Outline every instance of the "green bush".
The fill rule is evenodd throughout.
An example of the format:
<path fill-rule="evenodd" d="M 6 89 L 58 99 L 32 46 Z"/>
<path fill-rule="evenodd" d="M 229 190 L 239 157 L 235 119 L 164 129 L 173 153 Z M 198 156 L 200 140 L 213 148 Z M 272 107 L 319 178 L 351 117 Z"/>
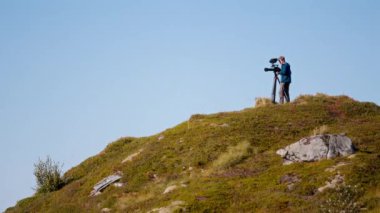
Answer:
<path fill-rule="evenodd" d="M 43 193 L 55 191 L 62 187 L 64 183 L 62 176 L 61 166 L 58 162 L 54 162 L 48 155 L 46 161 L 42 161 L 40 158 L 38 161 L 34 166 L 34 174 L 36 178 L 37 185 L 36 192 L 39 193 Z"/>

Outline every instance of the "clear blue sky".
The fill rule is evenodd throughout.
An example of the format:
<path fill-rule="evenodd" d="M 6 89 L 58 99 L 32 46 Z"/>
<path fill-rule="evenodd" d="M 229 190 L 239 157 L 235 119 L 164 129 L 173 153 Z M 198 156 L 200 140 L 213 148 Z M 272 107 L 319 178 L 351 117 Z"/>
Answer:
<path fill-rule="evenodd" d="M 293 73 L 293 82 L 291 86 L 291 98 L 304 94 L 326 93 L 332 95 L 346 94 L 358 100 L 380 103 L 380 92 L 378 61 L 380 57 L 380 1 L 372 0 L 299 0 L 289 1 L 217 0 L 213 1 L 197 0 L 146 0 L 136 1 L 72 0 L 62 1 L 40 0 L 1 0 L 0 5 L 0 140 L 1 144 L 0 165 L 0 211 L 14 204 L 17 200 L 32 195 L 35 184 L 33 173 L 33 163 L 47 155 L 64 164 L 64 171 L 100 151 L 110 142 L 122 136 L 148 136 L 173 126 L 187 119 L 193 114 L 237 110 L 253 106 L 255 97 L 270 96 L 273 75 L 262 71 L 270 58 L 285 55 L 291 65 Z"/>

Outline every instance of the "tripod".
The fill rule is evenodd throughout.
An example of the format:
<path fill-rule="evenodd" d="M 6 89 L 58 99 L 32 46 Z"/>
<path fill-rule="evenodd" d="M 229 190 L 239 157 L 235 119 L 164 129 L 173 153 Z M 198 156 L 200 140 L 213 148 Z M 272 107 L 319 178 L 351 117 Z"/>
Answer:
<path fill-rule="evenodd" d="M 264 72 L 273 71 L 274 75 L 273 85 L 272 94 L 272 103 L 276 104 L 275 100 L 276 96 L 276 89 L 277 81 L 280 85 L 280 82 L 278 78 L 278 72 L 282 71 L 281 70 L 276 63 L 278 60 L 277 58 L 274 58 L 270 59 L 269 63 L 271 63 L 271 68 L 264 68 Z M 288 95 L 287 95 L 285 91 L 284 94 L 285 98 L 289 101 Z"/>
<path fill-rule="evenodd" d="M 276 104 L 275 103 L 277 102 L 275 101 L 276 95 L 276 88 L 277 82 L 278 82 L 280 86 L 280 82 L 278 78 L 278 74 L 275 71 L 273 72 L 274 74 L 273 86 L 272 91 L 272 103 Z M 284 93 L 285 98 L 288 99 L 287 95 L 288 94 Z"/>

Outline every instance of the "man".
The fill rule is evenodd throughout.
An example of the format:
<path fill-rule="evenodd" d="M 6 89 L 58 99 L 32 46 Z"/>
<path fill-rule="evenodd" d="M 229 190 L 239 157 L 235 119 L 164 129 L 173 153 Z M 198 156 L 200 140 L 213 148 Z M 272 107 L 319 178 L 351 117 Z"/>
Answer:
<path fill-rule="evenodd" d="M 290 102 L 289 89 L 289 88 L 291 81 L 291 71 L 289 63 L 286 62 L 284 56 L 280 56 L 278 59 L 280 64 L 281 64 L 281 68 L 280 72 L 277 73 L 281 75 L 280 86 L 280 103 L 283 104 L 284 102 L 284 96 L 286 100 L 286 102 Z"/>

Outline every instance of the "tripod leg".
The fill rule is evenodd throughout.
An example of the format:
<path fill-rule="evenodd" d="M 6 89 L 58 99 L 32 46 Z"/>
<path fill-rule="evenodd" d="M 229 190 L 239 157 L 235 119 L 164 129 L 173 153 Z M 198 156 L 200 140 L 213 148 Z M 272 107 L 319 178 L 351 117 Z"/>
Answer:
<path fill-rule="evenodd" d="M 275 105 L 276 101 L 275 103 L 276 93 L 276 83 L 277 85 L 276 78 L 278 81 L 276 74 L 275 74 L 273 83 L 272 94 L 272 104 L 273 102 Z"/>

